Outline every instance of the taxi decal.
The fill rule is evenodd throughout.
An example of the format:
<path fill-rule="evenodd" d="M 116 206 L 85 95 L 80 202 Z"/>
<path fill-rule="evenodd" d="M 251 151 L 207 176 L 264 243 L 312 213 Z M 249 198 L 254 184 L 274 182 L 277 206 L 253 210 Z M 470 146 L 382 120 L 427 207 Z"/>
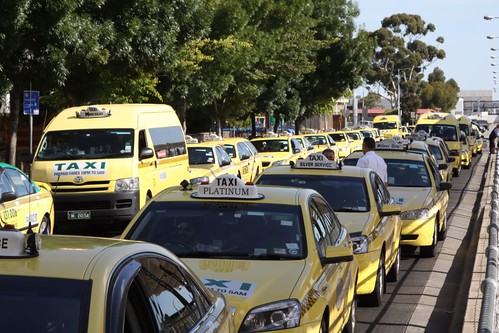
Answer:
<path fill-rule="evenodd" d="M 216 272 L 223 272 L 227 273 L 239 270 L 248 270 L 250 267 L 250 263 L 246 261 L 232 262 L 219 261 L 207 260 L 201 260 L 198 267 L 202 270 L 210 270 Z"/>
<path fill-rule="evenodd" d="M 405 199 L 403 198 L 397 198 L 396 200 L 396 204 L 400 205 L 404 205 L 405 203 Z"/>
<path fill-rule="evenodd" d="M 220 280 L 203 278 L 201 279 L 203 283 L 207 288 L 220 293 L 238 296 L 246 298 L 250 298 L 253 294 L 257 284 L 242 281 Z"/>
<path fill-rule="evenodd" d="M 302 317 L 314 306 L 317 301 L 321 296 L 317 290 L 313 289 L 310 289 L 305 298 L 300 302 L 301 306 L 301 317 Z"/>
<path fill-rule="evenodd" d="M 56 177 L 63 176 L 100 176 L 107 175 L 108 171 L 107 162 L 105 161 L 84 161 L 82 162 L 67 162 L 57 163 L 53 165 L 52 170 L 52 176 Z"/>
<path fill-rule="evenodd" d="M 300 302 L 301 304 L 301 315 L 302 317 L 314 306 L 317 301 L 327 290 L 329 285 L 327 281 L 331 281 L 332 277 L 333 277 L 334 273 L 333 265 L 328 265 L 325 271 L 321 274 L 312 288 L 308 292 L 304 299 Z"/>

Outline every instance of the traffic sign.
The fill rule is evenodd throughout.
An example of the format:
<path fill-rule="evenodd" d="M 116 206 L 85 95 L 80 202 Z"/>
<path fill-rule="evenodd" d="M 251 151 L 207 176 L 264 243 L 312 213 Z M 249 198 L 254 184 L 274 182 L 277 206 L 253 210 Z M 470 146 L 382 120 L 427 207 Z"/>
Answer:
<path fill-rule="evenodd" d="M 26 90 L 24 91 L 23 114 L 26 115 L 39 115 L 39 91 Z"/>

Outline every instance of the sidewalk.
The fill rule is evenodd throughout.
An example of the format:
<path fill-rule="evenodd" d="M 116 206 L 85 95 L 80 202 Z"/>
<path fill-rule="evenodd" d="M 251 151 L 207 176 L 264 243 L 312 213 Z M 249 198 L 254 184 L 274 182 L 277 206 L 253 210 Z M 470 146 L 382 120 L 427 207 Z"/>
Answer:
<path fill-rule="evenodd" d="M 487 168 L 484 169 L 486 179 L 482 194 L 481 207 L 483 209 L 482 220 L 473 270 L 473 275 L 469 291 L 465 317 L 462 332 L 478 332 L 483 294 L 481 290 L 481 284 L 486 275 L 487 263 L 486 251 L 489 241 L 489 235 L 487 230 L 490 223 L 490 218 L 491 202 L 492 198 L 491 194 L 493 189 L 495 172 L 495 166 L 497 162 L 497 154 L 491 154 L 484 148 L 483 157 L 487 157 L 486 162 Z"/>

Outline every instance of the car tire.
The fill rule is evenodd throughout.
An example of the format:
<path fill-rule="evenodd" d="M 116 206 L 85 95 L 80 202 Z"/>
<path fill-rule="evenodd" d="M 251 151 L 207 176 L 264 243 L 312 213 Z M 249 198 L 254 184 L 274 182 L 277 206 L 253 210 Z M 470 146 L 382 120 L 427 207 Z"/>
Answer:
<path fill-rule="evenodd" d="M 364 295 L 360 295 L 359 298 L 360 303 L 362 306 L 373 307 L 379 307 L 382 303 L 382 297 L 386 290 L 385 285 L 385 271 L 384 258 L 383 254 L 380 258 L 377 272 L 376 276 L 376 280 L 374 290 L 370 294 Z"/>
<path fill-rule="evenodd" d="M 327 333 L 329 332 L 328 327 L 328 323 L 325 315 L 324 315 L 321 321 L 320 326 L 319 333 Z"/>
<path fill-rule="evenodd" d="M 401 250 L 400 248 L 401 247 L 397 248 L 397 252 L 395 261 L 389 271 L 386 277 L 386 281 L 389 282 L 397 282 L 399 278 L 400 267 L 401 255 Z"/>
<path fill-rule="evenodd" d="M 443 223 L 442 228 L 438 233 L 438 241 L 443 241 L 446 239 L 447 229 L 448 229 L 447 224 L 447 216 L 445 212 L 444 215 L 443 219 L 444 219 Z"/>
<path fill-rule="evenodd" d="M 420 249 L 420 256 L 423 257 L 428 258 L 435 257 L 436 253 L 436 247 L 438 239 L 437 234 L 438 236 L 438 232 L 437 221 L 435 224 L 433 236 L 433 241 L 431 245 L 429 246 L 421 246 Z"/>
<path fill-rule="evenodd" d="M 48 235 L 51 234 L 50 219 L 46 216 L 45 215 L 42 219 L 42 220 L 39 227 L 38 232 L 40 234 Z"/>
<path fill-rule="evenodd" d="M 354 295 L 352 301 L 352 305 L 351 305 L 349 318 L 342 331 L 342 333 L 353 333 L 355 332 L 356 322 L 356 318 L 357 298 L 355 294 Z"/>

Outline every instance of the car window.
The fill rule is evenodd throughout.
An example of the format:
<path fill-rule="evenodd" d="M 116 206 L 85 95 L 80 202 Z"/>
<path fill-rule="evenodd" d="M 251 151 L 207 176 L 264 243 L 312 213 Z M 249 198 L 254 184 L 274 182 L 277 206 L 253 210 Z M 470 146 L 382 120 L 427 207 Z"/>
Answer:
<path fill-rule="evenodd" d="M 253 155 L 257 155 L 258 153 L 258 151 L 254 145 L 250 141 L 246 141 L 243 143 L 245 143 L 253 154 Z"/>
<path fill-rule="evenodd" d="M 429 145 L 429 147 L 432 153 L 436 158 L 439 161 L 444 160 L 444 158 L 441 150 L 439 146 L 433 145 Z"/>
<path fill-rule="evenodd" d="M 139 313 L 143 312 L 143 309 L 139 309 L 140 299 L 140 295 L 146 299 L 145 305 L 152 314 L 157 326 L 158 332 L 189 332 L 202 319 L 210 307 L 210 303 L 194 282 L 172 262 L 158 258 L 150 257 L 139 258 L 141 267 L 130 289 L 130 300 L 136 302 L 128 302 L 127 311 Z M 133 322 L 129 320 L 125 324 L 125 333 L 127 326 L 132 326 Z M 138 321 L 149 317 L 138 317 Z M 128 319 L 132 319 L 132 316 L 127 316 Z"/>
<path fill-rule="evenodd" d="M 317 250 L 320 255 L 325 255 L 326 247 L 336 245 L 339 240 L 340 230 L 341 232 L 341 226 L 326 202 L 322 201 L 317 197 L 313 197 L 309 205 L 310 209 L 310 219 L 312 223 Z"/>
<path fill-rule="evenodd" d="M 234 145 L 232 144 L 224 144 L 223 148 L 224 148 L 228 155 L 232 158 L 238 157 L 240 156 L 236 156 L 236 150 Z"/>
<path fill-rule="evenodd" d="M 241 159 L 243 155 L 245 155 L 249 157 L 251 157 L 253 154 L 245 143 L 241 142 L 239 142 L 238 144 L 237 142 L 238 153 L 239 151 L 239 156 L 236 156 Z M 231 157 L 233 157 L 232 155 Z"/>
<path fill-rule="evenodd" d="M 410 160 L 384 159 L 387 164 L 388 186 L 411 187 L 427 187 L 431 186 L 431 183 L 426 165 L 423 161 Z"/>
<path fill-rule="evenodd" d="M 224 149 L 220 146 L 216 146 L 215 149 L 216 152 L 219 165 L 220 166 L 222 166 L 230 164 L 232 161 L 230 157 Z"/>
<path fill-rule="evenodd" d="M 4 171 L 6 175 L 9 179 L 12 185 L 13 186 L 18 197 L 26 196 L 26 195 L 35 193 L 35 189 L 33 185 L 27 177 L 19 172 L 15 170 L 11 169 L 5 169 Z"/>
<path fill-rule="evenodd" d="M 267 174 L 263 173 L 256 183 L 259 184 L 285 186 L 312 188 L 321 194 L 331 206 L 335 212 L 365 212 L 370 211 L 370 206 L 368 198 L 367 190 L 364 178 L 336 176 L 332 175 L 323 176 L 319 175 L 289 175 Z"/>
<path fill-rule="evenodd" d="M 207 164 L 211 164 L 215 163 L 215 160 L 212 148 L 210 147 L 188 147 L 189 164 L 192 165 Z"/>

